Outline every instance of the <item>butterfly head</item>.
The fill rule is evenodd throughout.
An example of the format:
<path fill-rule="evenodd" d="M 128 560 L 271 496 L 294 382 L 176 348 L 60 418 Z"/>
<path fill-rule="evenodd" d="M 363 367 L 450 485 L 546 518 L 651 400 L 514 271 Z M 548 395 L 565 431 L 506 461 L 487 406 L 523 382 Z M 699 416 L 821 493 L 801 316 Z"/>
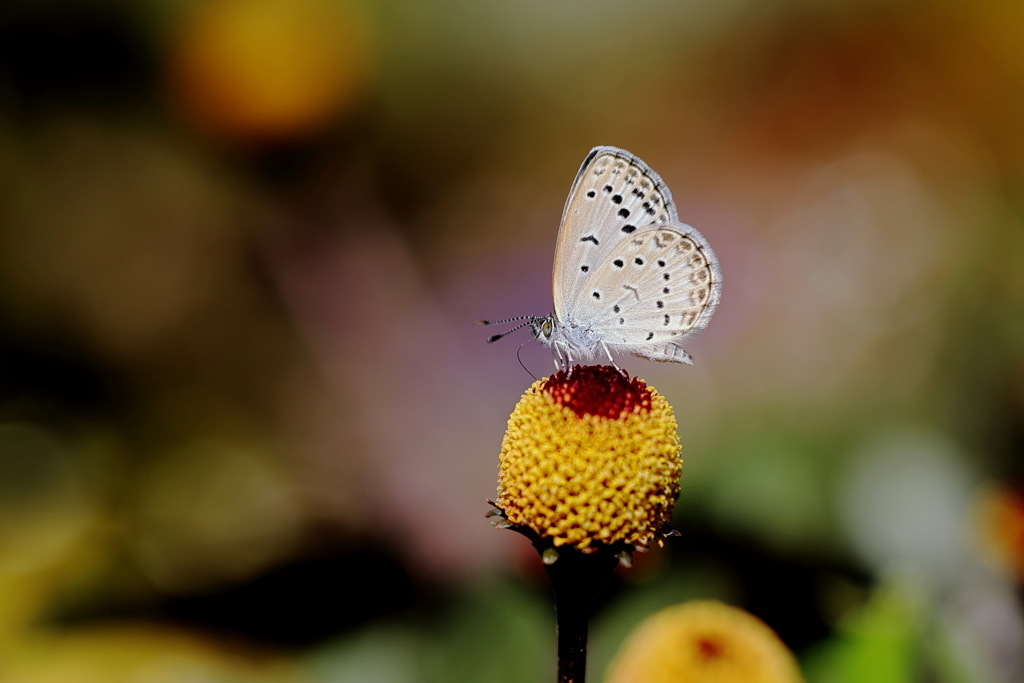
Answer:
<path fill-rule="evenodd" d="M 534 337 L 543 342 L 550 340 L 556 329 L 556 320 L 553 314 L 545 317 L 535 317 L 530 322 L 530 327 Z"/>

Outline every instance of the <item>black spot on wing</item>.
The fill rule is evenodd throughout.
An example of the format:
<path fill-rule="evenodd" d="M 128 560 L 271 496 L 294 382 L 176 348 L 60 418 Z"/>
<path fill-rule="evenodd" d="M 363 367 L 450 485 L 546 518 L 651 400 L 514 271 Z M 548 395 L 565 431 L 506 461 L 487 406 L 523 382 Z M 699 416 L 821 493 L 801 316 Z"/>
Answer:
<path fill-rule="evenodd" d="M 617 259 L 612 262 L 615 266 L 620 268 L 624 266 L 624 261 L 621 259 Z"/>
<path fill-rule="evenodd" d="M 621 204 L 623 200 L 623 198 L 620 194 L 616 194 L 611 197 L 612 201 L 616 204 Z"/>
<path fill-rule="evenodd" d="M 629 234 L 635 231 L 636 227 L 632 225 L 626 224 L 628 225 L 625 225 L 621 228 L 622 232 Z"/>
<path fill-rule="evenodd" d="M 581 267 L 581 271 L 585 273 L 589 271 L 589 266 L 585 265 L 582 265 Z"/>
<path fill-rule="evenodd" d="M 623 218 L 628 218 L 630 214 L 629 210 L 625 208 L 623 208 L 618 211 L 618 215 Z"/>
<path fill-rule="evenodd" d="M 588 198 L 592 199 L 596 196 L 596 192 L 592 189 L 587 192 L 586 195 Z"/>
<path fill-rule="evenodd" d="M 650 331 L 646 339 L 648 341 L 649 341 L 654 338 L 654 333 Z"/>
<path fill-rule="evenodd" d="M 599 241 L 595 236 L 591 235 L 586 236 L 581 238 L 579 242 L 584 242 L 591 241 L 594 245 L 599 245 Z"/>

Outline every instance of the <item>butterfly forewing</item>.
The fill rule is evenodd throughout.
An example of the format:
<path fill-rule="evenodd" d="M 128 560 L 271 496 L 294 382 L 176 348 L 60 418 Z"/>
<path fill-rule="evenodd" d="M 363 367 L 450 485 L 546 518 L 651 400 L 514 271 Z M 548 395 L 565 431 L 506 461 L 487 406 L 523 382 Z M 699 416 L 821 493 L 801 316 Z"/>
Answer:
<path fill-rule="evenodd" d="M 595 268 L 586 288 L 580 292 L 571 307 L 578 323 L 586 326 L 612 349 L 661 360 L 677 360 L 676 346 L 705 327 L 720 297 L 720 273 L 716 258 L 703 236 L 686 224 L 676 224 L 669 228 L 654 228 L 638 232 L 613 244 L 606 258 Z"/>
<path fill-rule="evenodd" d="M 553 274 L 553 295 L 556 316 L 563 321 L 577 320 L 580 316 L 575 307 L 600 267 L 607 261 L 613 249 L 629 241 L 630 236 L 656 227 L 676 224 L 678 220 L 670 192 L 659 176 L 638 158 L 626 151 L 612 147 L 595 147 L 587 156 L 576 177 L 565 207 L 557 240 Z"/>

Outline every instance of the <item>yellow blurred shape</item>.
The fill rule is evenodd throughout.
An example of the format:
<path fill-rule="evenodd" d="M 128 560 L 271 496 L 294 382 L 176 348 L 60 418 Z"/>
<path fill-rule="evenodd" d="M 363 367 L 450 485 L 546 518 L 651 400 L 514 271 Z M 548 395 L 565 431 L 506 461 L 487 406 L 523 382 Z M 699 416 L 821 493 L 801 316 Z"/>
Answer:
<path fill-rule="evenodd" d="M 52 573 L 35 572 L 13 575 L 0 573 L 0 661 L 5 660 L 17 637 L 26 626 L 41 612 L 52 592 Z M 5 680 L 2 675 L 4 670 L 0 666 L 0 680 Z"/>
<path fill-rule="evenodd" d="M 997 58 L 1001 64 L 1016 76 L 1024 74 L 1024 5 L 1017 2 L 995 1 L 982 4 L 971 8 L 971 18 L 979 25 L 979 42 L 983 48 Z M 1003 93 L 1012 96 L 1012 92 Z"/>
<path fill-rule="evenodd" d="M 62 441 L 43 427 L 29 423 L 9 422 L 0 424 L 0 662 L 17 634 L 39 615 L 56 589 L 81 570 L 88 571 L 92 564 L 88 551 L 97 519 L 87 491 Z"/>
<path fill-rule="evenodd" d="M 47 567 L 69 547 L 89 525 L 92 510 L 81 482 L 60 442 L 44 429 L 30 423 L 0 423 L 0 575 L 19 574 Z"/>
<path fill-rule="evenodd" d="M 350 5 L 322 0 L 212 0 L 197 5 L 172 48 L 170 59 L 171 87 L 180 104 L 199 126 L 230 138 L 277 139 L 301 135 L 318 127 L 352 103 L 366 78 L 368 65 L 367 33 L 361 15 Z"/>
<path fill-rule="evenodd" d="M 798 665 L 790 652 L 769 627 L 749 613 L 716 601 L 694 601 L 667 608 L 647 618 L 630 635 L 609 668 L 605 683 L 797 683 L 803 680 Z"/>
<path fill-rule="evenodd" d="M 133 550 L 140 568 L 153 583 L 165 589 L 180 590 L 240 579 L 264 569 L 291 549 L 300 529 L 300 513 L 285 472 L 272 455 L 255 448 L 216 439 L 198 439 L 170 452 L 154 463 L 138 483 L 139 502 Z"/>
<path fill-rule="evenodd" d="M 62 634 L 38 634 L 25 639 L 10 660 L 0 665 L 0 678 L 6 683 L 182 683 L 187 681 L 217 683 L 298 683 L 304 679 L 298 666 L 276 659 L 247 657 L 244 653 L 228 649 L 215 642 L 169 629 L 146 625 L 117 625 L 91 628 Z"/>

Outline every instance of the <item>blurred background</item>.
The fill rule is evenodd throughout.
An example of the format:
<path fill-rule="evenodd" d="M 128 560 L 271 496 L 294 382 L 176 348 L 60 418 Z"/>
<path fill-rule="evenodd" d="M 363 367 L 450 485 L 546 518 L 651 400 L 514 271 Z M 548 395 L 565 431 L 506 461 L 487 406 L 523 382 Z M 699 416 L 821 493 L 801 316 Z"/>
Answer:
<path fill-rule="evenodd" d="M 546 581 L 528 542 L 485 521 L 506 417 L 531 379 L 515 358 L 526 331 L 491 347 L 473 320 L 550 312 L 550 267 L 561 208 L 580 161 L 598 143 L 623 147 L 645 159 L 672 188 L 681 218 L 705 234 L 722 260 L 724 298 L 706 333 L 691 345 L 693 368 L 621 361 L 667 396 L 677 412 L 685 462 L 675 524 L 683 535 L 616 576 L 593 619 L 590 670 L 595 682 L 631 627 L 655 609 L 693 597 L 716 597 L 756 613 L 796 652 L 811 683 L 1024 681 L 1024 633 L 1019 588 L 1024 566 L 1024 9 L 1017 1 L 746 0 L 485 0 L 23 0 L 0 9 L 0 679 L 17 682 L 510 683 L 554 678 L 554 618 Z M 538 377 L 552 370 L 549 352 L 527 343 L 522 361 Z"/>

